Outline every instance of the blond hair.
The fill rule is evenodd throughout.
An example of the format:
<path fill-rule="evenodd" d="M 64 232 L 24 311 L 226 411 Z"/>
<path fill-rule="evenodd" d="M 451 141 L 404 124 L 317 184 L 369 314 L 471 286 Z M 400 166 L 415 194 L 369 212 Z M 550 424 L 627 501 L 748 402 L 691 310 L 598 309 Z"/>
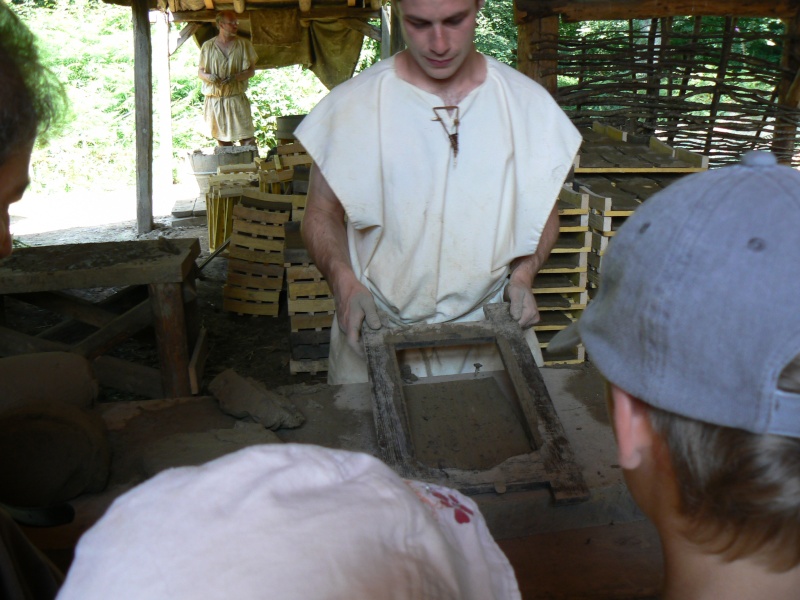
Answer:
<path fill-rule="evenodd" d="M 651 425 L 667 445 L 678 488 L 681 514 L 687 521 L 684 537 L 729 561 L 751 556 L 764 563 L 772 571 L 783 572 L 800 564 L 800 439 L 774 435 L 751 433 L 743 430 L 708 424 L 648 406 Z"/>

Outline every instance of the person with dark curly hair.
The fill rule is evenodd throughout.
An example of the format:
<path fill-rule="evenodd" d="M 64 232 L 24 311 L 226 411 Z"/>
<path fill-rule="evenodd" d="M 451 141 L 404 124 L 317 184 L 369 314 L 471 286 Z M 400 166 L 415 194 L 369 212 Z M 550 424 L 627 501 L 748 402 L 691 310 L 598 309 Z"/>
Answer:
<path fill-rule="evenodd" d="M 52 72 L 41 64 L 33 35 L 5 3 L 0 3 L 0 259 L 10 254 L 12 247 L 10 229 L 9 206 L 21 198 L 29 183 L 28 174 L 32 150 L 37 139 L 44 135 L 63 113 L 65 98 L 63 88 Z"/>
<path fill-rule="evenodd" d="M 12 253 L 9 210 L 11 204 L 21 199 L 29 183 L 28 173 L 34 144 L 62 117 L 66 102 L 63 88 L 53 74 L 40 61 L 34 36 L 5 3 L 0 0 L 0 259 Z M 42 553 L 31 544 L 4 505 L 0 504 L 0 598 L 7 600 L 42 600 L 54 598 L 63 580 L 63 575 Z"/>

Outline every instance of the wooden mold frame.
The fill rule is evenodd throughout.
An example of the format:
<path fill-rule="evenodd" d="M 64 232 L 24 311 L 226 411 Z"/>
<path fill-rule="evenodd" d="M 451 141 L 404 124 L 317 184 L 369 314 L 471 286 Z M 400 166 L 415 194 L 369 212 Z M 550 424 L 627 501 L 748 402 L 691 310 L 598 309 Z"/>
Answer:
<path fill-rule="evenodd" d="M 588 500 L 589 492 L 542 378 L 519 326 L 510 316 L 507 303 L 485 305 L 486 320 L 466 323 L 422 325 L 391 329 L 386 323 L 381 329 L 372 330 L 365 324 L 362 331 L 372 389 L 373 410 L 378 444 L 382 459 L 403 477 L 446 485 L 470 494 L 494 491 L 519 490 L 548 486 L 556 504 L 568 504 Z M 523 419 L 522 425 L 534 450 L 530 453 L 514 456 L 487 470 L 477 471 L 452 468 L 431 468 L 416 460 L 396 351 L 413 348 L 481 344 L 496 343 L 513 388 Z"/>

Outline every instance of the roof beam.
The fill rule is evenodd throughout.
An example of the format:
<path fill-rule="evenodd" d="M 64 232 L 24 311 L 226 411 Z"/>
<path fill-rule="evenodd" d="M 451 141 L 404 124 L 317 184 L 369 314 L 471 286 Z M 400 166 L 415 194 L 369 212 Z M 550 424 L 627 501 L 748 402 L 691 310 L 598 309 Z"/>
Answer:
<path fill-rule="evenodd" d="M 380 10 L 374 10 L 370 8 L 350 8 L 343 6 L 323 7 L 313 8 L 306 13 L 302 13 L 302 19 L 320 20 L 346 18 L 369 19 L 380 19 Z M 173 13 L 173 22 L 214 22 L 217 12 L 213 10 L 199 10 L 197 11 L 180 11 Z M 249 20 L 249 12 L 268 10 L 267 6 L 258 9 L 247 10 L 239 16 L 240 20 Z M 216 7 L 220 10 L 231 10 L 230 6 L 220 4 Z"/>
<path fill-rule="evenodd" d="M 792 18 L 800 12 L 800 0 L 600 0 L 515 0 L 517 8 L 526 14 L 528 18 L 539 18 L 559 15 L 566 21 L 617 20 L 663 18 L 673 16 L 716 16 Z"/>

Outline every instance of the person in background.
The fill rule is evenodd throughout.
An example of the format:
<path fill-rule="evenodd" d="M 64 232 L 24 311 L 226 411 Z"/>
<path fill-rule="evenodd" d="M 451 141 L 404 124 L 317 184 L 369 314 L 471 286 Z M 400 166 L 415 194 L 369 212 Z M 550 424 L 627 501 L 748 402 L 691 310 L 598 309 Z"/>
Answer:
<path fill-rule="evenodd" d="M 800 173 L 778 163 L 771 153 L 754 152 L 746 154 L 740 164 L 686 177 L 650 198 L 620 227 L 604 257 L 599 291 L 577 323 L 557 335 L 547 347 L 558 351 L 583 341 L 591 360 L 608 382 L 607 395 L 621 465 L 632 496 L 658 529 L 665 559 L 664 600 L 712 598 L 781 600 L 800 597 L 800 313 L 797 308 L 800 291 Z"/>
<path fill-rule="evenodd" d="M 0 1 L 0 259 L 9 256 L 13 248 L 10 226 L 9 206 L 21 199 L 29 184 L 29 169 L 32 151 L 37 138 L 41 140 L 50 127 L 57 122 L 65 103 L 63 88 L 50 71 L 42 65 L 33 35 L 5 3 Z M 4 506 L 0 505 L 0 597 L 6 600 L 48 600 L 54 597 L 63 579 L 63 575 L 42 553 L 31 544 Z"/>
<path fill-rule="evenodd" d="M 549 94 L 532 79 L 475 50 L 476 18 L 484 0 L 400 0 L 392 5 L 399 12 L 406 49 L 333 89 L 303 120 L 295 134 L 314 161 L 301 233 L 312 258 L 330 286 L 337 306 L 331 332 L 328 383 L 363 383 L 369 379 L 359 334 L 364 320 L 371 329 L 381 328 L 380 309 L 391 327 L 415 324 L 483 320 L 483 305 L 508 300 L 512 317 L 522 326 L 533 355 L 541 365 L 541 353 L 531 326 L 540 319 L 531 284 L 558 237 L 559 223 L 555 202 L 582 138 Z M 418 377 L 503 369 L 498 353 L 490 345 L 405 351 L 403 368 Z"/>
<path fill-rule="evenodd" d="M 239 23 L 237 15 L 234 11 L 220 11 L 215 18 L 219 32 L 217 36 L 205 42 L 201 48 L 198 75 L 202 82 L 202 92 L 205 97 L 204 117 L 211 136 L 222 146 L 229 146 L 238 141 L 243 145 L 257 146 L 252 118 L 250 102 L 245 93 L 247 89 L 249 79 L 254 76 L 257 57 L 255 50 L 250 41 L 237 35 Z"/>

